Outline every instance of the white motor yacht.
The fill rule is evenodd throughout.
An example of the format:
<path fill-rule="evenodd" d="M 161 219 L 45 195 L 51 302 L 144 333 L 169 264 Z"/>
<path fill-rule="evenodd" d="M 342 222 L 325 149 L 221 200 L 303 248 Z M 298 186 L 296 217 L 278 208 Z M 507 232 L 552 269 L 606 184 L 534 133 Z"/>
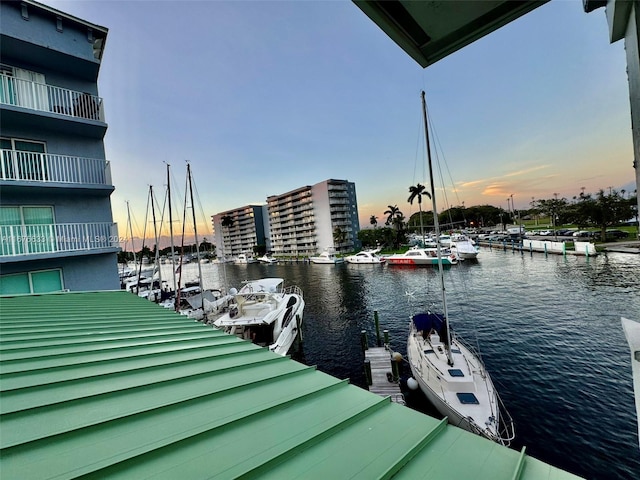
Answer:
<path fill-rule="evenodd" d="M 302 323 L 305 303 L 302 292 L 297 286 L 284 287 L 284 280 L 280 278 L 265 278 L 246 282 L 234 298 L 235 302 L 227 313 L 216 320 L 213 324 L 217 327 L 262 346 L 268 347 L 272 351 L 283 356 L 289 351 L 299 333 Z"/>

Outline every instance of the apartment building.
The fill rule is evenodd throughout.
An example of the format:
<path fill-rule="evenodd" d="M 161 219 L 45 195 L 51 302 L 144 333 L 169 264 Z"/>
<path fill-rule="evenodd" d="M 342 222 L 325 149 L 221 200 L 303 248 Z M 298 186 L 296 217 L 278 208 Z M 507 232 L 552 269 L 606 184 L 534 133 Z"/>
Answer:
<path fill-rule="evenodd" d="M 263 245 L 268 252 L 271 248 L 268 235 L 268 218 L 266 205 L 249 205 L 212 215 L 212 221 L 217 257 L 230 260 L 241 254 L 253 254 L 256 246 Z"/>
<path fill-rule="evenodd" d="M 310 256 L 323 251 L 347 252 L 360 248 L 358 237 L 359 227 L 356 191 L 354 183 L 343 180 L 329 179 L 311 186 L 305 186 L 281 195 L 269 196 L 267 200 L 272 251 L 277 256 Z"/>
<path fill-rule="evenodd" d="M 102 98 L 98 96 L 97 80 L 108 30 L 33 1 L 24 0 L 0 2 L 0 294 L 37 293 L 64 290 L 99 290 L 120 288 L 117 266 L 118 234 L 112 215 L 110 196 L 114 189 L 103 141 L 107 129 Z"/>

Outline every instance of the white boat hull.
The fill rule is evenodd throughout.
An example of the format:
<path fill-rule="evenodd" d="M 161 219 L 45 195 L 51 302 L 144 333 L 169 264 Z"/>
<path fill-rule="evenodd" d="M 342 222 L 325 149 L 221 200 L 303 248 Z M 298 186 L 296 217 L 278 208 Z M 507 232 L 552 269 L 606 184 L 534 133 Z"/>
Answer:
<path fill-rule="evenodd" d="M 344 263 L 344 257 L 336 257 L 335 253 L 331 253 L 325 249 L 321 254 L 317 256 L 313 256 L 309 258 L 310 262 L 316 264 L 335 264 Z"/>
<path fill-rule="evenodd" d="M 402 254 L 396 254 L 386 257 L 386 260 L 389 265 L 404 265 L 413 266 L 438 265 L 437 248 L 418 248 L 414 247 Z M 457 259 L 455 254 L 444 252 L 442 252 L 442 264 L 446 266 L 457 264 Z"/>
<path fill-rule="evenodd" d="M 456 254 L 458 258 L 463 260 L 468 259 L 477 259 L 478 254 L 479 252 L 476 246 L 472 244 L 468 239 L 463 241 L 454 241 L 451 245 L 451 251 Z"/>
<path fill-rule="evenodd" d="M 213 322 L 216 327 L 222 329 L 226 332 L 268 348 L 275 353 L 283 356 L 287 354 L 298 335 L 302 324 L 303 312 L 305 304 L 302 293 L 298 287 L 283 288 L 283 280 L 279 278 L 267 278 L 247 283 L 235 296 L 235 303 L 230 311 Z"/>
<path fill-rule="evenodd" d="M 376 252 L 370 251 L 363 251 L 356 254 L 345 257 L 345 262 L 352 264 L 383 264 L 386 262 L 386 258 L 378 256 Z"/>

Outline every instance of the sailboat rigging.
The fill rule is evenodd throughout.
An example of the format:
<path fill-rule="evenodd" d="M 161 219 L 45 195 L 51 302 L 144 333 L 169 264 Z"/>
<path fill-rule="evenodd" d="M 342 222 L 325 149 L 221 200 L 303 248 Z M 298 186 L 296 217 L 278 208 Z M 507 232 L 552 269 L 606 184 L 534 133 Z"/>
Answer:
<path fill-rule="evenodd" d="M 442 415 L 447 417 L 450 423 L 507 446 L 515 436 L 513 421 L 507 412 L 479 355 L 450 330 L 441 245 L 437 241 L 437 253 L 439 278 L 443 314 L 428 312 L 412 315 L 407 343 L 407 355 L 412 374 L 423 393 Z M 422 105 L 434 222 L 436 239 L 440 237 L 430 144 L 425 95 L 422 91 Z"/>

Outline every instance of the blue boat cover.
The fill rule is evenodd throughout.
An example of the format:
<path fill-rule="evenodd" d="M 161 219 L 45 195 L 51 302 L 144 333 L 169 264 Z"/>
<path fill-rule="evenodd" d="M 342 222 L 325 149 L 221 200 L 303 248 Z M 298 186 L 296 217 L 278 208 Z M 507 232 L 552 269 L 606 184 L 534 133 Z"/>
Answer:
<path fill-rule="evenodd" d="M 448 344 L 447 326 L 443 315 L 429 312 L 414 315 L 412 319 L 417 331 L 423 331 L 426 336 L 432 329 L 436 331 L 440 337 L 441 341 L 445 344 Z"/>
<path fill-rule="evenodd" d="M 421 331 L 428 332 L 432 329 L 439 333 L 442 327 L 445 323 L 443 315 L 427 312 L 429 313 L 423 313 L 417 314 L 413 316 L 413 322 L 416 328 L 416 330 Z"/>

